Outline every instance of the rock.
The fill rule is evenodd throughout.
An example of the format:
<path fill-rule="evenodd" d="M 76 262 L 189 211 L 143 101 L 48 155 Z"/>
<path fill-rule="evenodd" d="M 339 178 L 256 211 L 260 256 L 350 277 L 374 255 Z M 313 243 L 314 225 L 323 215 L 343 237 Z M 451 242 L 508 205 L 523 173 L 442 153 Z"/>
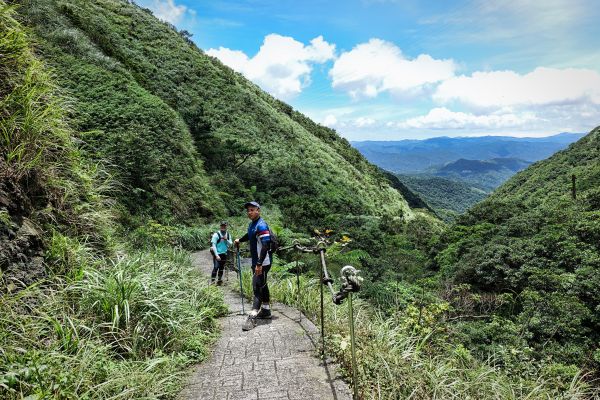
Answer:
<path fill-rule="evenodd" d="M 40 234 L 35 225 L 32 221 L 27 218 L 23 218 L 23 221 L 21 227 L 19 228 L 18 235 L 21 236 L 31 236 L 38 237 Z"/>

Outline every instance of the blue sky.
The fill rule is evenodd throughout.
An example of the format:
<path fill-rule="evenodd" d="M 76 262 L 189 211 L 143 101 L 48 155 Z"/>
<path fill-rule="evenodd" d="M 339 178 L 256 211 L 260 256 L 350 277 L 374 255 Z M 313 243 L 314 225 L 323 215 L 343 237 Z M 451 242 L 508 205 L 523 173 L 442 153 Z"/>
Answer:
<path fill-rule="evenodd" d="M 269 92 L 320 123 L 331 127 L 350 140 L 393 140 L 442 136 L 506 135 L 521 136 L 543 136 L 566 131 L 586 132 L 600 124 L 600 23 L 600 8 L 595 0 L 511 0 L 498 1 L 474 0 L 452 1 L 381 0 L 333 1 L 243 0 L 239 1 L 135 0 L 138 4 L 152 10 L 156 16 L 192 33 L 196 44 Z"/>

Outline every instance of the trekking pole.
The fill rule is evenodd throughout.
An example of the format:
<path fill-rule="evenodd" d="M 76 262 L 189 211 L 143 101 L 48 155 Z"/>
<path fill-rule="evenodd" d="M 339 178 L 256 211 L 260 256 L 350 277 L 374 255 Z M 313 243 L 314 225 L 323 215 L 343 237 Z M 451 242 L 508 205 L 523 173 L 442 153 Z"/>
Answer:
<path fill-rule="evenodd" d="M 242 308 L 242 315 L 245 315 L 244 304 L 243 286 L 242 281 L 242 271 L 241 267 L 240 254 L 239 248 L 238 246 L 237 253 L 237 268 L 239 277 L 240 287 L 241 298 Z"/>

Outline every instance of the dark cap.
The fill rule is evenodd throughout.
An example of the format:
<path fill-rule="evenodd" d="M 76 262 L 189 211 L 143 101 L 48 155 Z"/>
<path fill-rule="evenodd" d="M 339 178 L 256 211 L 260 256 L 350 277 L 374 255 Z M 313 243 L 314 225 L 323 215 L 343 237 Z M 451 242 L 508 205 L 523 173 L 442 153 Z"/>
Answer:
<path fill-rule="evenodd" d="M 223 225 L 227 226 L 228 225 L 227 221 L 221 221 L 220 224 L 220 226 L 225 226 Z"/>
<path fill-rule="evenodd" d="M 255 207 L 260 208 L 260 204 L 258 202 L 254 201 L 249 201 L 251 202 L 247 202 L 244 204 L 244 208 L 253 207 Z"/>

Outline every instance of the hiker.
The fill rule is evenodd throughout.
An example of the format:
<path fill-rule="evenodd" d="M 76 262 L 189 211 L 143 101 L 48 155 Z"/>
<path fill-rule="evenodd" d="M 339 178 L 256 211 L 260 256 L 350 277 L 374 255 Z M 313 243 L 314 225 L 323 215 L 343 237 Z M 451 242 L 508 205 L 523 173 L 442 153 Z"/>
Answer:
<path fill-rule="evenodd" d="M 211 239 L 211 252 L 214 258 L 214 264 L 211 276 L 211 284 L 214 282 L 218 272 L 217 285 L 221 285 L 223 273 L 227 258 L 228 249 L 232 244 L 232 240 L 230 235 L 227 231 L 227 222 L 222 220 L 219 231 L 214 233 Z"/>
<path fill-rule="evenodd" d="M 252 201 L 244 204 L 248 217 L 251 221 L 248 227 L 247 233 L 242 237 L 235 240 L 235 246 L 239 248 L 239 243 L 249 241 L 252 260 L 253 282 L 253 292 L 254 296 L 252 309 L 247 320 L 242 329 L 246 331 L 252 329 L 256 324 L 256 319 L 270 319 L 271 317 L 269 289 L 267 283 L 267 277 L 271 264 L 272 255 L 269 249 L 271 240 L 269 227 L 265 221 L 260 216 L 261 209 L 259 203 Z"/>

